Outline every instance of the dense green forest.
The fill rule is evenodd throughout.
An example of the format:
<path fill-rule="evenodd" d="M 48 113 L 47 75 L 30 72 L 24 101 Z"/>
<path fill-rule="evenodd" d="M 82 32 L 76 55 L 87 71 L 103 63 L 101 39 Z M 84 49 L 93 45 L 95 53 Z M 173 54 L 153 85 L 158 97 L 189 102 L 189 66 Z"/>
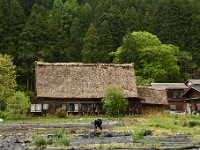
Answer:
<path fill-rule="evenodd" d="M 162 76 L 155 74 L 155 72 L 159 72 L 160 68 L 154 69 L 154 73 L 154 77 L 159 78 L 164 80 L 152 80 L 159 82 L 183 82 L 189 78 L 200 78 L 200 0 L 0 0 L 0 54 L 6 54 L 11 55 L 16 66 L 17 76 L 17 81 L 21 88 L 27 90 L 34 90 L 34 61 L 57 62 L 113 63 L 116 59 L 116 54 L 119 49 L 123 50 L 117 62 L 118 63 L 135 63 L 136 67 L 140 68 L 143 63 L 148 61 L 157 59 L 145 52 L 151 53 L 148 48 L 143 49 L 143 56 L 139 55 L 140 51 L 132 44 L 132 52 L 125 47 L 131 46 L 126 43 L 129 35 L 134 32 L 140 31 L 154 35 L 160 40 L 153 38 L 156 42 L 157 46 L 152 48 L 164 55 L 159 54 L 162 59 L 158 62 L 167 62 L 163 65 L 167 66 L 172 62 L 167 60 L 172 58 L 163 56 L 169 54 L 165 53 L 165 49 L 172 49 L 172 45 L 176 47 L 177 51 L 176 55 L 178 59 L 177 62 L 179 68 L 168 70 L 168 77 L 165 77 L 166 72 L 163 72 Z M 138 70 L 139 75 L 147 79 L 150 73 Z M 149 70 L 150 66 L 145 69 Z M 166 44 L 172 44 L 171 46 Z"/>

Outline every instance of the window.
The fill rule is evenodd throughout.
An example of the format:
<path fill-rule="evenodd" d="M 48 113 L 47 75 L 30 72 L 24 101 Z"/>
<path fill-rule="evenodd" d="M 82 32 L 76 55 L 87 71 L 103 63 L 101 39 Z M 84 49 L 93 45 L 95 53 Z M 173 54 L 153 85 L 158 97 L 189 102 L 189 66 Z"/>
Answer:
<path fill-rule="evenodd" d="M 31 104 L 31 111 L 29 112 L 42 112 L 42 104 Z"/>
<path fill-rule="evenodd" d="M 67 106 L 66 108 L 66 104 L 62 104 L 62 109 L 65 110 L 66 110 Z"/>
<path fill-rule="evenodd" d="M 43 104 L 43 110 L 48 110 L 49 104 Z"/>
<path fill-rule="evenodd" d="M 79 111 L 79 104 L 74 104 L 74 111 Z"/>
<path fill-rule="evenodd" d="M 96 111 L 98 112 L 102 111 L 102 104 L 96 104 Z"/>
<path fill-rule="evenodd" d="M 68 104 L 68 111 L 74 111 L 74 104 Z"/>
<path fill-rule="evenodd" d="M 92 111 L 92 104 L 82 104 L 81 106 L 81 110 L 84 111 Z"/>
<path fill-rule="evenodd" d="M 79 111 L 79 104 L 68 104 L 67 109 L 69 111 Z"/>

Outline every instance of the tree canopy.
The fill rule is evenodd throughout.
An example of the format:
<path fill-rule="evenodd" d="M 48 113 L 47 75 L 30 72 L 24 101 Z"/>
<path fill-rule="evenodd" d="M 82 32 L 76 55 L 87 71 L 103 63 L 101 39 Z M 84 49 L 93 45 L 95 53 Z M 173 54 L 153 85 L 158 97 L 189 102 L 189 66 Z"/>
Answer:
<path fill-rule="evenodd" d="M 178 47 L 168 44 L 162 44 L 160 40 L 154 35 L 150 33 L 146 32 L 134 32 L 132 33 L 126 33 L 128 34 L 124 37 L 122 46 L 118 48 L 117 52 L 114 53 L 116 58 L 114 59 L 120 63 L 134 63 L 134 67 L 136 72 L 136 76 L 138 76 L 138 82 L 146 81 L 147 82 L 174 82 L 179 74 L 178 58 L 179 51 Z"/>
<path fill-rule="evenodd" d="M 169 78 L 169 74 L 165 74 L 164 80 L 156 80 L 154 81 L 177 82 L 184 82 L 187 77 L 194 78 L 199 78 L 200 62 L 199 48 L 200 40 L 200 32 L 199 28 L 200 24 L 200 1 L 198 0 L 115 0 L 103 0 L 99 1 L 89 0 L 15 0 L 0 0 L 0 54 L 6 54 L 12 56 L 17 69 L 17 83 L 25 87 L 29 90 L 34 90 L 34 62 L 38 60 L 52 62 L 88 62 L 108 63 L 117 62 L 120 58 L 120 63 L 129 62 L 135 62 L 136 71 L 139 60 L 144 61 L 148 61 L 140 55 L 140 50 L 151 51 L 144 48 L 136 47 L 137 46 L 145 46 L 145 44 L 157 44 L 161 43 L 167 45 L 157 46 L 154 51 L 158 51 L 163 52 L 163 49 L 177 49 L 181 52 L 177 55 L 179 71 L 178 78 L 173 77 Z M 141 37 L 137 39 L 129 38 L 133 32 L 138 32 L 138 31 L 150 33 L 155 36 L 145 37 Z M 120 57 L 113 57 L 112 52 L 118 53 L 122 50 Z M 128 39 L 135 42 L 127 42 L 132 44 L 125 44 Z M 136 41 L 144 42 L 143 44 L 137 45 Z M 143 72 L 143 76 L 148 76 L 148 73 Z M 189 58 L 184 61 L 184 57 Z M 169 59 L 163 56 L 163 59 Z M 186 66 L 186 60 L 189 64 Z M 152 79 L 151 75 L 148 79 Z M 158 58 L 151 58 L 156 60 Z"/>
<path fill-rule="evenodd" d="M 9 97 L 13 94 L 16 88 L 16 77 L 15 66 L 13 64 L 11 56 L 5 55 L 0 54 L 0 110 L 4 110 L 6 109 L 7 99 Z"/>

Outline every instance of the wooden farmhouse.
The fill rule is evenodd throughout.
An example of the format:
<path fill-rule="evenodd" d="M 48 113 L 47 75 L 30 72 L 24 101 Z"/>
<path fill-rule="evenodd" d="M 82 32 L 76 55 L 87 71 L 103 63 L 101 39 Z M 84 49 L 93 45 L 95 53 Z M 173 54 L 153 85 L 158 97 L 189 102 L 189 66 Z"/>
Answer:
<path fill-rule="evenodd" d="M 165 88 L 167 91 L 167 96 L 168 104 L 166 108 L 167 109 L 171 110 L 172 111 L 182 112 L 185 111 L 184 98 L 180 96 L 182 96 L 182 95 L 188 87 L 183 83 L 151 83 L 151 86 L 157 88 Z"/>
<path fill-rule="evenodd" d="M 138 86 L 138 93 L 139 97 L 145 100 L 145 101 L 142 102 L 142 114 L 159 114 L 164 112 L 164 107 L 168 105 L 167 96 L 167 92 L 165 88 L 157 88 L 149 86 Z"/>
<path fill-rule="evenodd" d="M 181 97 L 184 99 L 184 105 L 185 109 L 188 114 L 196 113 L 200 113 L 200 79 L 190 79 L 185 82 L 185 83 L 188 87 L 186 91 L 183 93 Z"/>
<path fill-rule="evenodd" d="M 141 100 L 138 95 L 133 65 L 131 64 L 94 64 L 72 63 L 49 63 L 35 62 L 36 90 L 37 96 L 36 100 L 32 101 L 31 108 L 31 113 L 41 115 L 50 114 L 54 114 L 58 108 L 62 108 L 64 110 L 69 114 L 95 114 L 104 113 L 101 100 L 104 96 L 105 89 L 110 85 L 120 87 L 123 89 L 127 99 L 129 103 L 128 109 L 128 113 L 137 114 L 141 113 Z"/>

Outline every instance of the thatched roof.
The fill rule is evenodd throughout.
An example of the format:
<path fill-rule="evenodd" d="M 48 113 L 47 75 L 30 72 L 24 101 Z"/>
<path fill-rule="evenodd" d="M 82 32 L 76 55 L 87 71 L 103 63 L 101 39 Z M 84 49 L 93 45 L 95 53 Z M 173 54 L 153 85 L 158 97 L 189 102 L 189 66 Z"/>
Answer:
<path fill-rule="evenodd" d="M 161 104 L 166 105 L 168 104 L 167 97 L 167 93 L 165 88 L 158 88 L 147 86 L 138 86 L 138 93 L 139 97 L 145 100 L 143 103 L 150 104 Z"/>
<path fill-rule="evenodd" d="M 123 88 L 126 95 L 126 97 L 138 97 L 135 78 L 133 64 L 94 64 L 72 63 L 48 63 L 36 62 L 36 66 L 35 70 L 36 76 L 36 87 L 37 97 L 60 98 L 103 98 L 105 89 L 110 85 L 117 86 Z"/>

